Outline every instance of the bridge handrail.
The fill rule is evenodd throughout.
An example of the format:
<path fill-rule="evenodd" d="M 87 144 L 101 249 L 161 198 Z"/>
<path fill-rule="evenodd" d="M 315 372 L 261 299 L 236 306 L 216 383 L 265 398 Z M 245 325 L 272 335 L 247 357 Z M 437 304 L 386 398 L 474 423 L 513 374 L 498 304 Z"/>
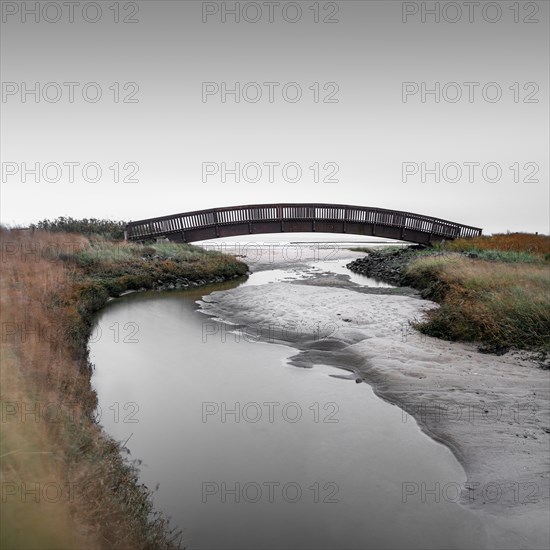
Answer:
<path fill-rule="evenodd" d="M 338 204 L 314 203 L 281 203 L 279 204 L 266 204 L 242 205 L 200 210 L 129 222 L 126 227 L 129 240 L 141 239 L 197 229 L 241 223 L 251 223 L 259 221 L 284 221 L 288 220 L 331 221 L 358 223 L 367 223 L 412 229 L 450 238 L 479 236 L 483 229 L 442 219 L 409 212 L 372 207 Z"/>

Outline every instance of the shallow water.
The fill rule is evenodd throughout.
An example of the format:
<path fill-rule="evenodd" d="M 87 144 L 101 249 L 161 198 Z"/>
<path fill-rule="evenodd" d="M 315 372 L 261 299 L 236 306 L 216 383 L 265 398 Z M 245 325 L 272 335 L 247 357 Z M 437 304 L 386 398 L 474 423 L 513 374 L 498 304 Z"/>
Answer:
<path fill-rule="evenodd" d="M 183 529 L 186 545 L 191 548 L 324 548 L 393 549 L 432 548 L 484 548 L 485 531 L 478 518 L 451 499 L 436 502 L 429 490 L 465 479 L 463 470 L 448 449 L 425 436 L 414 422 L 398 408 L 380 400 L 367 384 L 357 384 L 342 370 L 322 365 L 303 370 L 286 364 L 296 350 L 282 345 L 248 341 L 229 327 L 199 313 L 195 301 L 205 293 L 205 289 L 184 292 L 133 294 L 113 302 L 98 316 L 95 336 L 89 347 L 95 367 L 93 382 L 98 394 L 100 420 L 109 434 L 125 442 L 133 458 L 141 460 L 141 482 L 157 490 L 154 504 Z M 425 480 L 424 488 L 414 480 Z"/>

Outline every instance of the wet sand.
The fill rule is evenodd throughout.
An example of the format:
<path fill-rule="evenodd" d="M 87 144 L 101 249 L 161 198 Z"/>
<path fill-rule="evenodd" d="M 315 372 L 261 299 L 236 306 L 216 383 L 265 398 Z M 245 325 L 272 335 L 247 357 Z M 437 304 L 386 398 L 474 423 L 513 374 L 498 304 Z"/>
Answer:
<path fill-rule="evenodd" d="M 550 542 L 549 509 L 550 420 L 549 415 L 550 376 L 533 362 L 511 353 L 498 357 L 477 352 L 474 345 L 447 342 L 421 335 L 409 326 L 409 320 L 420 319 L 425 311 L 438 305 L 418 298 L 410 289 L 371 289 L 354 284 L 345 277 L 324 273 L 308 279 L 251 286 L 213 293 L 200 302 L 204 313 L 238 325 L 253 338 L 286 343 L 299 351 L 290 361 L 298 367 L 311 367 L 317 364 L 337 366 L 352 372 L 356 380 L 370 383 L 378 395 L 402 408 L 403 422 L 416 421 L 427 434 L 448 446 L 462 464 L 467 477 L 467 484 L 435 488 L 438 494 L 430 493 L 435 487 L 423 487 L 423 480 L 416 480 L 404 489 L 410 499 L 456 498 L 455 491 L 460 491 L 459 502 L 484 516 L 493 548 L 547 548 Z"/>

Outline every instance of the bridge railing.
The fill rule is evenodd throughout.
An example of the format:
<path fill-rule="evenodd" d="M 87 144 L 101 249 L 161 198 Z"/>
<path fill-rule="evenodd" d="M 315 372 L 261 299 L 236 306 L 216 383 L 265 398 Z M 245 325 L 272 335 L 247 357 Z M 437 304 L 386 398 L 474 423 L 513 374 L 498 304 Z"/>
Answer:
<path fill-rule="evenodd" d="M 345 205 L 315 204 L 275 204 L 263 205 L 238 206 L 191 212 L 132 222 L 127 225 L 127 234 L 129 240 L 143 240 L 198 229 L 218 226 L 265 221 L 289 221 L 294 220 L 325 221 L 360 223 L 401 228 L 419 231 L 440 237 L 453 239 L 461 237 L 468 238 L 481 235 L 482 229 L 444 220 L 412 213 L 376 208 Z"/>

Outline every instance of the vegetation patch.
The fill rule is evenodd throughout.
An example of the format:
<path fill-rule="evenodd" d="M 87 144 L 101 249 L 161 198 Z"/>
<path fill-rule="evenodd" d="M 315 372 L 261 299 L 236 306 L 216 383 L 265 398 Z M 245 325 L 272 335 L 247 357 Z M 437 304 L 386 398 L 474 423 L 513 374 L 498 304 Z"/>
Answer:
<path fill-rule="evenodd" d="M 497 262 L 471 258 L 437 259 L 427 257 L 417 259 L 410 263 L 406 270 L 403 282 L 424 290 L 424 296 L 441 304 L 440 308 L 428 311 L 428 320 L 416 326 L 426 334 L 451 340 L 478 341 L 487 351 L 504 352 L 511 348 L 550 352 L 550 274 L 547 266 L 543 265 Z"/>
<path fill-rule="evenodd" d="M 550 348 L 550 236 L 517 233 L 451 241 L 435 247 L 413 251 L 382 251 L 371 253 L 367 258 L 353 262 L 347 266 L 368 275 L 372 274 L 396 284 L 413 287 L 421 291 L 421 296 L 439 303 L 441 307 L 428 311 L 426 320 L 415 324 L 416 328 L 428 335 L 449 340 L 479 342 L 481 351 L 503 353 L 511 349 L 528 350 L 540 353 L 541 363 L 548 367 L 546 361 Z"/>
<path fill-rule="evenodd" d="M 80 234 L 88 237 L 101 236 L 107 239 L 116 240 L 120 240 L 124 239 L 124 233 L 126 222 L 92 218 L 88 219 L 75 219 L 71 217 L 60 217 L 53 220 L 45 219 L 37 223 L 30 226 L 31 231 L 38 230 L 53 232 L 71 233 Z"/>
<path fill-rule="evenodd" d="M 1 403 L 3 419 L 0 446 L 3 501 L 0 510 L 0 547 L 5 548 L 181 548 L 181 532 L 171 527 L 166 519 L 152 509 L 152 491 L 138 482 L 139 462 L 128 460 L 125 445 L 110 438 L 94 420 L 97 397 L 90 384 L 92 366 L 88 360 L 87 346 L 94 315 L 108 299 L 128 290 L 162 289 L 181 280 L 183 288 L 245 275 L 247 266 L 233 257 L 187 245 L 164 243 L 141 245 L 57 231 L 0 229 L 2 262 L 1 295 Z"/>
<path fill-rule="evenodd" d="M 469 239 L 459 239 L 447 242 L 443 246 L 444 250 L 463 252 L 475 252 L 486 251 L 503 253 L 512 252 L 523 254 L 527 254 L 536 256 L 540 259 L 548 259 L 550 251 L 550 236 L 525 233 L 508 233 L 504 234 L 497 234 L 490 236 L 481 236 Z"/>

